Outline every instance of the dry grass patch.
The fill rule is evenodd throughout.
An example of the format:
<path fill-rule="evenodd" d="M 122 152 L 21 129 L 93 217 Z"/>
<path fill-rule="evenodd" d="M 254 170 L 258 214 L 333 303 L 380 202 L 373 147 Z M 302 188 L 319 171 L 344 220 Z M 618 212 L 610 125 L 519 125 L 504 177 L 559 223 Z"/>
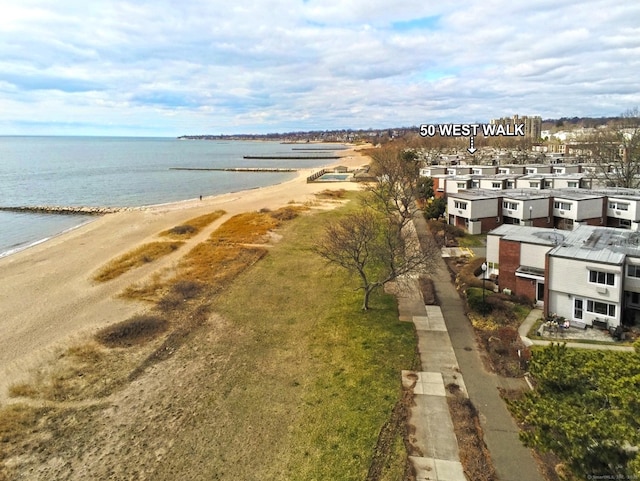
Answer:
<path fill-rule="evenodd" d="M 167 330 L 169 322 L 158 315 L 137 315 L 127 320 L 103 329 L 96 334 L 96 340 L 106 347 L 131 347 L 135 345 L 143 344 L 154 338 L 161 333 Z"/>
<path fill-rule="evenodd" d="M 301 212 L 308 211 L 309 207 L 301 205 L 293 206 L 294 205 L 289 205 L 276 210 L 277 211 L 271 211 L 267 209 L 262 209 L 261 212 L 266 212 L 277 221 L 282 222 L 292 220 L 296 218 Z"/>
<path fill-rule="evenodd" d="M 233 216 L 221 225 L 217 230 L 213 232 L 210 238 L 214 243 L 243 244 L 261 243 L 265 241 L 269 232 L 277 227 L 281 223 L 267 212 L 248 212 Z"/>
<path fill-rule="evenodd" d="M 132 269 L 154 261 L 175 251 L 184 243 L 182 242 L 173 241 L 171 242 L 154 242 L 143 245 L 111 261 L 101 269 L 94 277 L 95 281 L 104 282 L 116 278 Z"/>
<path fill-rule="evenodd" d="M 223 210 L 219 210 L 191 219 L 184 223 L 162 232 L 158 235 L 179 239 L 189 239 L 206 227 L 227 213 Z"/>
<path fill-rule="evenodd" d="M 168 274 L 166 270 L 161 273 L 155 272 L 150 281 L 142 283 L 136 283 L 126 288 L 119 296 L 126 299 L 145 301 L 148 302 L 157 302 L 161 294 L 166 288 Z"/>
<path fill-rule="evenodd" d="M 344 198 L 346 194 L 346 189 L 342 189 L 334 190 L 327 189 L 315 194 L 317 198 L 328 199 L 342 199 Z"/>
<path fill-rule="evenodd" d="M 4 407 L 0 413 L 0 443 L 7 443 L 13 440 L 19 435 L 24 434 L 25 430 L 28 430 L 36 424 L 38 417 L 38 410 L 22 404 L 12 404 Z"/>
<path fill-rule="evenodd" d="M 259 260 L 266 254 L 267 250 L 260 247 L 245 247 L 237 245 L 221 245 L 209 241 L 200 244 L 195 247 L 183 258 L 178 267 L 178 273 L 172 286 L 182 282 L 194 282 L 206 285 L 210 289 L 216 292 L 227 286 L 239 273 Z"/>
<path fill-rule="evenodd" d="M 446 397 L 453 421 L 455 434 L 459 444 L 460 458 L 465 473 L 468 479 L 480 481 L 495 481 L 497 478 L 488 449 L 483 439 L 483 434 L 477 410 L 469 399 L 455 394 L 459 394 L 459 388 L 456 384 L 454 389 L 450 384 L 447 389 L 455 395 Z"/>
<path fill-rule="evenodd" d="M 82 344 L 75 345 L 60 353 L 56 360 L 51 364 L 34 373 L 31 382 L 13 385 L 9 390 L 9 396 L 14 397 L 24 397 L 37 400 L 53 402 L 69 402 L 103 398 L 111 394 L 117 388 L 126 382 L 128 373 L 138 365 L 146 354 L 144 350 L 139 350 L 123 355 L 122 349 L 108 349 L 94 341 L 88 341 Z"/>

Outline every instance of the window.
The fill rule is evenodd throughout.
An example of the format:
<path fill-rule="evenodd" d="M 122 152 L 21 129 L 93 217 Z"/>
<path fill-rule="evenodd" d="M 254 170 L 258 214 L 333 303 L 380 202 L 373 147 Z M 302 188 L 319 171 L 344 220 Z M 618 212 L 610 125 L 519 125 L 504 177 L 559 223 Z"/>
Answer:
<path fill-rule="evenodd" d="M 565 170 L 564 167 L 554 167 L 553 169 L 553 173 L 556 174 L 564 174 Z"/>
<path fill-rule="evenodd" d="M 466 189 L 467 185 L 466 182 L 458 182 L 457 184 L 457 188 L 460 189 Z"/>
<path fill-rule="evenodd" d="M 552 187 L 552 181 L 544 181 L 544 185 L 543 183 L 545 189 L 548 189 Z"/>
<path fill-rule="evenodd" d="M 614 273 L 598 271 L 593 270 L 589 270 L 589 282 L 598 284 L 614 286 L 615 284 L 615 275 Z"/>
<path fill-rule="evenodd" d="M 511 189 L 515 188 L 515 182 L 513 181 L 507 181 L 507 189 Z"/>
<path fill-rule="evenodd" d="M 609 304 L 604 302 L 600 302 L 591 300 L 587 300 L 587 311 L 596 314 L 603 315 L 611 317 L 615 317 L 616 306 L 613 304 Z"/>
<path fill-rule="evenodd" d="M 458 201 L 454 201 L 454 205 L 456 209 L 465 210 L 466 210 L 467 206 L 467 203 L 465 202 Z"/>
<path fill-rule="evenodd" d="M 503 204 L 503 208 L 510 210 L 518 210 L 518 204 L 514 202 L 504 201 Z"/>
<path fill-rule="evenodd" d="M 492 182 L 492 188 L 495 189 L 502 189 L 502 183 L 500 182 Z"/>
<path fill-rule="evenodd" d="M 636 292 L 632 292 L 631 295 L 631 303 L 636 305 L 640 303 L 640 294 Z"/>
<path fill-rule="evenodd" d="M 554 203 L 554 207 L 555 209 L 564 210 L 571 210 L 571 208 L 572 204 L 567 202 L 555 201 Z"/>
<path fill-rule="evenodd" d="M 629 209 L 629 204 L 618 201 L 610 201 L 609 204 L 609 209 L 623 211 L 628 211 Z"/>
<path fill-rule="evenodd" d="M 474 168 L 473 170 L 472 168 L 472 174 L 476 175 L 480 175 L 482 174 L 482 170 L 478 168 Z"/>
<path fill-rule="evenodd" d="M 499 174 L 509 174 L 509 169 L 507 168 L 499 168 L 498 171 Z"/>
<path fill-rule="evenodd" d="M 536 168 L 526 168 L 526 174 L 535 174 L 537 170 Z"/>
<path fill-rule="evenodd" d="M 530 181 L 529 183 L 531 188 L 538 188 L 540 187 L 540 183 L 537 181 Z"/>
<path fill-rule="evenodd" d="M 630 277 L 640 278 L 640 265 L 628 265 L 627 268 L 627 276 Z"/>
<path fill-rule="evenodd" d="M 630 229 L 631 227 L 631 221 L 626 219 L 619 219 L 619 227 L 624 228 Z"/>
<path fill-rule="evenodd" d="M 471 184 L 472 188 L 477 189 L 475 188 L 480 188 L 480 182 L 476 180 L 473 180 Z"/>
<path fill-rule="evenodd" d="M 577 188 L 579 187 L 579 183 L 576 181 L 570 181 L 567 184 L 569 189 L 570 188 Z"/>

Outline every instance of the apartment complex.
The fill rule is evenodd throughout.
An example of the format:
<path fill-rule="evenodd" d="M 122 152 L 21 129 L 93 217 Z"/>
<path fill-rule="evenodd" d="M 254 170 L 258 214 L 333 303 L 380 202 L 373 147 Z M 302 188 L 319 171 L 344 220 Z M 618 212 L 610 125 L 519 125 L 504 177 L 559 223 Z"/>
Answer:
<path fill-rule="evenodd" d="M 582 225 L 614 227 L 635 231 L 640 231 L 640 191 L 631 189 L 606 189 L 598 190 L 575 188 L 543 189 L 536 188 L 497 189 L 478 188 L 463 190 L 447 195 L 447 220 L 449 224 L 454 225 L 472 234 L 486 233 L 504 224 L 510 225 L 554 228 L 558 230 L 567 231 L 573 230 Z"/>
<path fill-rule="evenodd" d="M 487 237 L 487 274 L 495 278 L 501 290 L 524 296 L 543 304 L 545 315 L 555 314 L 569 320 L 572 325 L 579 327 L 593 326 L 608 328 L 640 322 L 640 232 L 602 227 L 582 225 L 571 231 L 561 231 L 557 229 L 523 226 L 503 225 L 491 231 Z"/>
<path fill-rule="evenodd" d="M 509 125 L 524 124 L 525 138 L 530 138 L 536 140 L 541 138 L 542 130 L 542 120 L 540 116 L 523 116 L 515 115 L 511 117 L 505 117 L 491 120 L 489 124 L 502 125 Z"/>

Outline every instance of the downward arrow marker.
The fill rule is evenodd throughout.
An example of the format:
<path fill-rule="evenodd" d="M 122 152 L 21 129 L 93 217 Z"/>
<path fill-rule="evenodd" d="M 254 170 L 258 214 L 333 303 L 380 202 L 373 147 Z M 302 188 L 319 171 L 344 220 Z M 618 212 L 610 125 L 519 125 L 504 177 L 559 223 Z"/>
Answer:
<path fill-rule="evenodd" d="M 470 136 L 470 147 L 467 149 L 470 154 L 474 154 L 477 150 L 474 146 L 474 136 Z"/>

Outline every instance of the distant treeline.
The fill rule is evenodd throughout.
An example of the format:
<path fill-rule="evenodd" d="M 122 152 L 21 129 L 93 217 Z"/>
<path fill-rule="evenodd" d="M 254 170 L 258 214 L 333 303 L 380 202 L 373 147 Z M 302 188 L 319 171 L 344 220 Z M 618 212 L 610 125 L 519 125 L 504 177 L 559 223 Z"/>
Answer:
<path fill-rule="evenodd" d="M 613 116 L 611 117 L 563 117 L 556 119 L 545 119 L 544 118 L 542 128 L 547 129 L 554 127 L 565 127 L 569 128 L 576 127 L 593 128 L 601 125 L 605 125 L 613 121 L 619 120 L 622 116 Z"/>

